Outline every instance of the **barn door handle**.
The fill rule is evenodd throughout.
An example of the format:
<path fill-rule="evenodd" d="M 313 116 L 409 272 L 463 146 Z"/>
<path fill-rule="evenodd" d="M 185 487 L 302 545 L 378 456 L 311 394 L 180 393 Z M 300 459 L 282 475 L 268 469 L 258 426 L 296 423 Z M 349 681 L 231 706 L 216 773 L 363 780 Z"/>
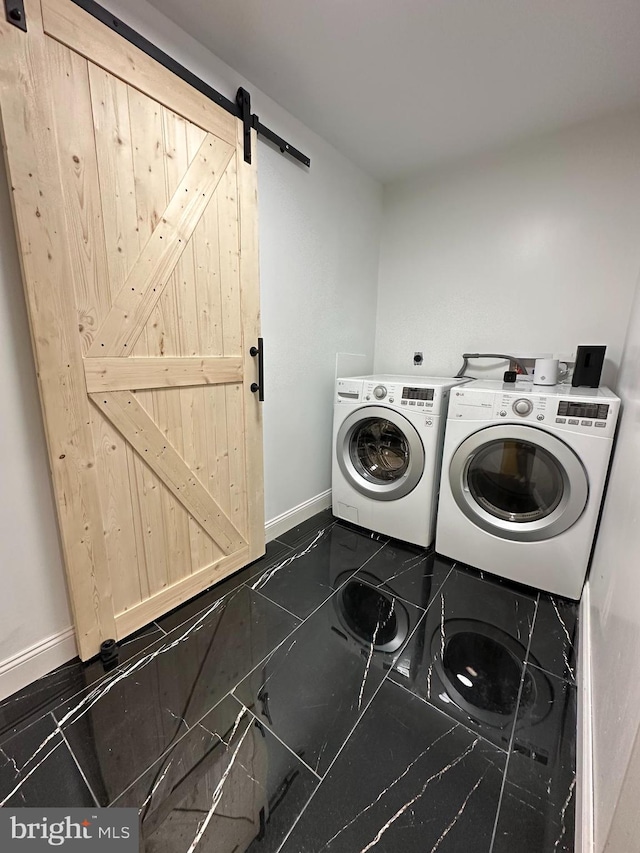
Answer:
<path fill-rule="evenodd" d="M 252 357 L 258 357 L 258 382 L 253 382 L 250 387 L 250 390 L 254 393 L 259 391 L 259 401 L 264 401 L 264 361 L 263 338 L 259 336 L 258 341 L 258 346 L 252 346 L 249 352 Z"/>

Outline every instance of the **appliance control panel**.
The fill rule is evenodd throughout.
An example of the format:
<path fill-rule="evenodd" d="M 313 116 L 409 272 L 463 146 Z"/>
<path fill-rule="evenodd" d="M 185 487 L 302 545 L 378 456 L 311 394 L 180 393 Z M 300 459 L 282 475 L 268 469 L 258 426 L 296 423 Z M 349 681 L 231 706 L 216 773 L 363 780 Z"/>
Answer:
<path fill-rule="evenodd" d="M 604 437 L 612 437 L 615 431 L 619 408 L 619 400 L 610 400 L 604 403 L 599 400 L 566 399 L 558 395 L 537 394 L 517 389 L 506 392 L 477 391 L 453 388 L 448 418 L 462 420 L 502 421 L 512 423 L 523 422 L 559 430 L 565 430 Z"/>
<path fill-rule="evenodd" d="M 364 380 L 363 385 L 363 402 L 368 403 L 378 403 L 396 408 L 425 412 L 439 411 L 440 401 L 448 395 L 448 390 L 437 388 L 421 387 L 392 382 L 379 382 Z"/>
<path fill-rule="evenodd" d="M 504 394 L 497 393 L 494 399 L 493 419 L 498 420 L 509 419 L 513 420 L 532 421 L 542 423 L 546 422 L 548 414 L 548 398 L 530 395 L 519 395 L 514 393 Z"/>
<path fill-rule="evenodd" d="M 448 400 L 450 392 L 449 387 L 433 387 L 413 385 L 391 381 L 372 381 L 365 379 L 338 379 L 336 386 L 335 403 L 356 403 L 372 405 L 379 405 L 417 414 L 440 414 L 444 403 Z"/>

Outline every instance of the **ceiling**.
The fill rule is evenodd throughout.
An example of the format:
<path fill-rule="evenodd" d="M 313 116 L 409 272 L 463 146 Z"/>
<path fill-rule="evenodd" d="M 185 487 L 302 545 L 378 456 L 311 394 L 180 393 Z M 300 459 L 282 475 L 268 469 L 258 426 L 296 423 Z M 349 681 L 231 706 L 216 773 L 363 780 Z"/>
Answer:
<path fill-rule="evenodd" d="M 419 170 L 640 103 L 640 0 L 226 0 L 149 0 L 155 6 L 251 82 L 373 176 L 386 182 Z M 259 98 L 254 100 L 254 108 L 260 113 Z"/>

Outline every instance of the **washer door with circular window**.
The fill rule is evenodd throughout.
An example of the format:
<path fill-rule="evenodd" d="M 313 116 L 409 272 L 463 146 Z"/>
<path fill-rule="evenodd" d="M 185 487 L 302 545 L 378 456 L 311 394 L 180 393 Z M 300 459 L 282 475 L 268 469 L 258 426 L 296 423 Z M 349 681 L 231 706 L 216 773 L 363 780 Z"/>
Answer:
<path fill-rule="evenodd" d="M 387 501 L 398 499 L 408 494 L 416 487 L 424 471 L 425 454 L 423 444 L 415 427 L 402 415 L 384 407 L 368 406 L 348 414 L 338 432 L 336 451 L 338 464 L 346 480 L 360 493 L 376 500 Z"/>
<path fill-rule="evenodd" d="M 475 433 L 462 442 L 453 455 L 449 469 L 450 484 L 455 501 L 463 513 L 480 528 L 501 538 L 520 541 L 538 541 L 551 538 L 570 528 L 582 515 L 588 500 L 588 480 L 584 467 L 575 452 L 562 441 L 544 430 L 525 425 L 505 425 L 487 427 Z"/>

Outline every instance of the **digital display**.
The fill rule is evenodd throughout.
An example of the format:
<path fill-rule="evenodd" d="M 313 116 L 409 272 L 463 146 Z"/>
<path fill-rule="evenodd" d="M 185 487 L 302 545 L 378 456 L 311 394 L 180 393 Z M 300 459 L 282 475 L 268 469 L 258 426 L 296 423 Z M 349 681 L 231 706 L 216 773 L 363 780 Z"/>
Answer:
<path fill-rule="evenodd" d="M 402 399 L 430 401 L 434 399 L 434 389 L 403 387 Z"/>
<path fill-rule="evenodd" d="M 602 420 L 606 419 L 608 415 L 609 406 L 605 404 L 572 402 L 570 401 L 560 401 L 558 407 L 558 415 L 579 418 L 588 418 Z"/>

